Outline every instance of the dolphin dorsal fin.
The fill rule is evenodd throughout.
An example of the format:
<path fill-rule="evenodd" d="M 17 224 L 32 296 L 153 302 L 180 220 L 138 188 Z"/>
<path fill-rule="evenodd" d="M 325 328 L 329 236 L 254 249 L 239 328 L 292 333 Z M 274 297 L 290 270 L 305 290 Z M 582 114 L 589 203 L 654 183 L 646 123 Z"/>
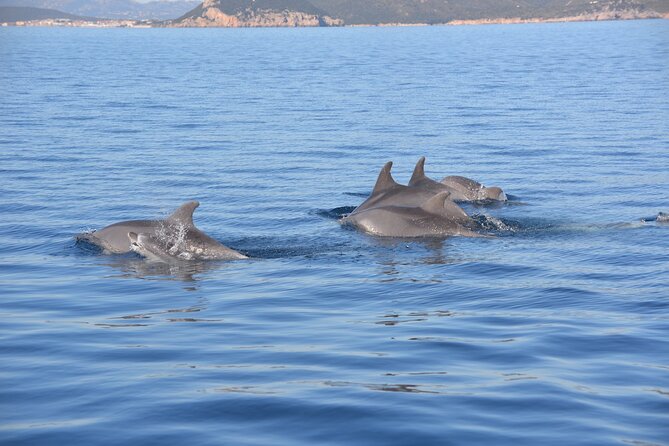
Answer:
<path fill-rule="evenodd" d="M 421 208 L 429 213 L 441 215 L 445 213 L 445 202 L 450 198 L 451 192 L 445 191 L 437 194 L 422 204 Z"/>
<path fill-rule="evenodd" d="M 426 158 L 423 156 L 417 162 L 415 167 L 411 178 L 409 182 L 410 186 L 426 178 L 424 171 L 424 166 Z"/>
<path fill-rule="evenodd" d="M 380 172 L 373 190 L 372 195 L 385 191 L 398 185 L 393 178 L 391 174 L 391 170 L 393 163 L 392 161 L 388 161 L 383 167 Z"/>
<path fill-rule="evenodd" d="M 174 213 L 169 216 L 167 220 L 171 223 L 176 223 L 189 226 L 194 226 L 193 219 L 193 213 L 198 206 L 199 208 L 199 201 L 192 201 L 184 204 L 179 207 Z"/>
<path fill-rule="evenodd" d="M 456 221 L 463 221 L 469 219 L 469 217 L 465 211 L 456 203 L 450 199 L 451 192 L 445 191 L 437 194 L 425 202 L 421 207 L 424 211 L 434 214 L 443 216 Z"/>

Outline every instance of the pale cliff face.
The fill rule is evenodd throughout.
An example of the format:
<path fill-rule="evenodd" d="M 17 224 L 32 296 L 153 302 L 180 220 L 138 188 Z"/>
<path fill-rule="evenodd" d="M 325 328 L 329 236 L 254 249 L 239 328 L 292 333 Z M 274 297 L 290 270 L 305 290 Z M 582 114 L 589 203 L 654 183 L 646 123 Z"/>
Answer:
<path fill-rule="evenodd" d="M 204 10 L 203 17 L 195 20 L 202 20 L 206 22 L 212 22 L 218 26 L 227 27 L 240 27 L 240 22 L 237 17 L 228 15 L 224 13 L 218 9 L 214 7 L 209 7 Z"/>
<path fill-rule="evenodd" d="M 185 18 L 172 26 L 187 27 L 290 27 L 309 26 L 313 27 L 320 26 L 343 26 L 343 21 L 326 16 L 322 16 L 298 11 L 290 11 L 256 10 L 248 9 L 230 16 L 219 9 L 217 0 L 205 0 L 202 4 L 202 12 L 200 16 Z"/>

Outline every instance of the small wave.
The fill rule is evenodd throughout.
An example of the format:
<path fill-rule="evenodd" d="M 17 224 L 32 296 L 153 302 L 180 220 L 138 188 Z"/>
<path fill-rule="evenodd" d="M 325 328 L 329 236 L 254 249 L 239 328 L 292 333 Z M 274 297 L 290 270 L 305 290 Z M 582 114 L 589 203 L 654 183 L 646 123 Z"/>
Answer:
<path fill-rule="evenodd" d="M 75 240 L 74 245 L 82 251 L 82 252 L 90 254 L 99 254 L 103 252 L 102 248 L 95 244 L 91 242 L 88 236 L 94 231 L 89 231 L 87 232 L 83 232 L 75 236 Z"/>
<path fill-rule="evenodd" d="M 354 206 L 343 206 L 335 208 L 329 210 L 321 209 L 314 211 L 314 214 L 327 219 L 334 219 L 338 220 L 342 218 L 346 215 L 352 212 L 356 207 Z"/>
<path fill-rule="evenodd" d="M 484 230 L 491 231 L 514 232 L 520 229 L 520 227 L 517 222 L 513 222 L 509 221 L 508 223 L 499 218 L 483 214 L 479 215 L 471 216 L 477 224 Z"/>
<path fill-rule="evenodd" d="M 163 249 L 177 260 L 191 260 L 194 258 L 194 254 L 188 250 L 186 242 L 190 228 L 184 224 L 167 224 L 163 221 L 161 221 L 156 230 L 155 236 Z"/>

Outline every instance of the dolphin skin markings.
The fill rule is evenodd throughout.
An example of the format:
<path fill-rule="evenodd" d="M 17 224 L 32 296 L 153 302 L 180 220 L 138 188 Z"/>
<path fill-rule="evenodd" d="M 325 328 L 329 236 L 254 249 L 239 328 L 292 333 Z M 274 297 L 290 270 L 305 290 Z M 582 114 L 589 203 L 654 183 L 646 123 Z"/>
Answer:
<path fill-rule="evenodd" d="M 420 206 L 434 196 L 434 192 L 421 188 L 401 185 L 396 182 L 391 175 L 392 161 L 388 161 L 383 167 L 380 172 L 372 192 L 366 200 L 351 212 L 352 215 L 365 210 L 387 205 L 413 207 Z"/>
<path fill-rule="evenodd" d="M 487 237 L 474 231 L 478 226 L 458 205 L 451 201 L 449 192 L 440 192 L 418 207 L 411 207 L 392 205 L 387 205 L 371 208 L 350 214 L 342 219 L 340 223 L 353 226 L 372 235 L 392 237 L 439 237 L 455 235 L 473 237 Z"/>
<path fill-rule="evenodd" d="M 186 260 L 197 259 L 243 259 L 247 257 L 238 252 L 226 247 L 197 228 L 193 221 L 193 212 L 200 205 L 196 200 L 181 205 L 174 213 L 164 220 L 141 220 L 125 221 L 113 224 L 95 232 L 79 234 L 76 238 L 101 247 L 105 253 L 121 254 L 140 249 L 136 246 L 132 246 L 131 233 L 137 234 L 136 239 L 146 242 L 146 246 L 151 246 L 151 250 L 147 249 L 139 252 L 152 252 L 152 258 L 161 256 L 165 258 L 172 257 Z"/>

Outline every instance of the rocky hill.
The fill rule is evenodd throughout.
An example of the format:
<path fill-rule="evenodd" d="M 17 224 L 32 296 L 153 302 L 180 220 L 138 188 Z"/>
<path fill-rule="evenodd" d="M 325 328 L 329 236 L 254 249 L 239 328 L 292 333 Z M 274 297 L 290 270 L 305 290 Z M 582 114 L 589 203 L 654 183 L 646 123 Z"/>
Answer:
<path fill-rule="evenodd" d="M 49 19 L 61 19 L 85 21 L 92 19 L 71 14 L 56 10 L 50 9 L 26 7 L 0 6 L 0 23 L 9 22 L 31 21 Z"/>
<path fill-rule="evenodd" d="M 406 24 L 433 24 L 465 22 L 567 20 L 590 20 L 647 18 L 660 16 L 669 13 L 669 0 L 308 0 L 205 0 L 202 4 L 173 22 L 177 26 L 296 26 Z"/>
<path fill-rule="evenodd" d="M 204 0 L 203 4 L 195 0 L 156 0 L 145 2 L 134 0 L 0 0 L 0 7 L 13 7 L 3 12 L 8 17 L 39 17 L 33 20 L 52 19 L 66 19 L 79 20 L 77 16 L 124 20 L 167 20 L 167 26 L 226 27 L 329 26 L 350 25 L 474 23 L 567 20 L 592 20 L 646 18 L 662 16 L 669 18 L 669 0 Z M 29 8 L 42 8 L 41 12 L 33 11 Z"/>
<path fill-rule="evenodd" d="M 173 22 L 171 26 L 196 27 L 207 27 L 211 26 L 226 27 L 284 27 L 307 26 L 337 26 L 342 25 L 343 21 L 330 17 L 322 10 L 305 0 L 205 0 L 202 4 Z"/>
<path fill-rule="evenodd" d="M 115 19 L 148 20 L 164 20 L 173 19 L 182 15 L 199 4 L 198 0 L 168 0 L 141 2 L 130 0 L 0 0 L 0 6 L 27 7 L 56 10 L 75 15 Z"/>

